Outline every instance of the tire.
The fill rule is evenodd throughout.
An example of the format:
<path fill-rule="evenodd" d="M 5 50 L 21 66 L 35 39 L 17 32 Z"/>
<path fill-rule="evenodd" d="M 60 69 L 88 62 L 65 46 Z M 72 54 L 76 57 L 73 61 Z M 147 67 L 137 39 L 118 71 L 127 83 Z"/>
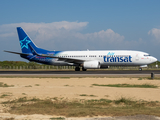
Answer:
<path fill-rule="evenodd" d="M 88 70 L 83 67 L 82 68 L 82 71 L 85 71 Z"/>
<path fill-rule="evenodd" d="M 80 69 L 81 68 L 77 67 L 76 66 L 75 71 L 80 71 Z"/>

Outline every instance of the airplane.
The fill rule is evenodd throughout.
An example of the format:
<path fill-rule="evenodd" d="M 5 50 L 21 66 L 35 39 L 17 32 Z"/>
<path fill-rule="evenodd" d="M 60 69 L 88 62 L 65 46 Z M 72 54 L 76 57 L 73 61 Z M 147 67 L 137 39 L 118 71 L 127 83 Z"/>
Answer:
<path fill-rule="evenodd" d="M 22 58 L 27 59 L 27 60 L 36 62 L 49 65 L 62 66 L 75 66 L 75 71 L 80 71 L 80 68 L 82 68 L 82 71 L 86 71 L 88 69 L 98 69 L 107 68 L 110 66 L 140 66 L 139 70 L 142 70 L 143 67 L 147 67 L 147 65 L 156 62 L 157 60 L 156 58 L 152 56 L 147 53 L 139 51 L 127 50 L 110 50 L 88 51 L 90 50 L 84 51 L 50 51 L 37 47 L 35 44 L 21 27 L 17 27 L 17 31 L 22 52 L 22 53 L 10 51 L 3 51 L 15 54 L 19 54 Z"/>

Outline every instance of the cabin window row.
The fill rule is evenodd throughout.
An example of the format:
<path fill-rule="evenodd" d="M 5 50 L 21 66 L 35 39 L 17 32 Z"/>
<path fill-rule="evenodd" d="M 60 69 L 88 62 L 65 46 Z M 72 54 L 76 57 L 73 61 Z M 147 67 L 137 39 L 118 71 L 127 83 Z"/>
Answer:
<path fill-rule="evenodd" d="M 69 58 L 74 57 L 88 57 L 86 56 L 56 56 L 59 57 L 68 58 L 71 57 Z M 88 56 L 91 57 L 97 57 L 95 56 Z"/>
<path fill-rule="evenodd" d="M 105 57 L 103 56 L 110 57 L 129 57 L 129 55 L 99 55 L 99 57 Z M 57 56 L 60 57 L 66 58 L 70 58 L 73 57 L 71 58 L 76 57 L 86 57 L 88 56 Z M 98 57 L 95 55 L 89 55 L 88 57 Z"/>

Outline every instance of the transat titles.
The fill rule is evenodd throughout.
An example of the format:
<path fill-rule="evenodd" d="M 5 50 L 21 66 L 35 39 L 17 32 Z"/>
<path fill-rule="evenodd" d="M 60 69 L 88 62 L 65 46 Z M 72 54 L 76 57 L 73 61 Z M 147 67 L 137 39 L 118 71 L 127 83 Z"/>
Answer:
<path fill-rule="evenodd" d="M 132 57 L 130 56 L 118 57 L 114 56 L 113 57 L 114 53 L 110 53 L 110 51 L 107 55 L 107 56 L 104 56 L 104 62 L 132 62 L 131 58 L 132 60 Z M 109 55 L 110 56 L 108 56 L 108 55 Z"/>

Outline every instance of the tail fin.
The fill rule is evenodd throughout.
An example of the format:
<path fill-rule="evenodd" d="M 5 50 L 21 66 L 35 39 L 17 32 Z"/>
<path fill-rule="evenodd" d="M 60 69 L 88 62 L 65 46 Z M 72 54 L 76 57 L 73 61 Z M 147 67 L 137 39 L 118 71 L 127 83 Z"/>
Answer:
<path fill-rule="evenodd" d="M 37 47 L 32 41 L 29 37 L 24 31 L 21 27 L 17 27 L 17 30 L 19 38 L 21 49 L 23 54 L 24 53 L 32 53 L 28 45 L 29 44 L 35 49 L 37 49 Z"/>

